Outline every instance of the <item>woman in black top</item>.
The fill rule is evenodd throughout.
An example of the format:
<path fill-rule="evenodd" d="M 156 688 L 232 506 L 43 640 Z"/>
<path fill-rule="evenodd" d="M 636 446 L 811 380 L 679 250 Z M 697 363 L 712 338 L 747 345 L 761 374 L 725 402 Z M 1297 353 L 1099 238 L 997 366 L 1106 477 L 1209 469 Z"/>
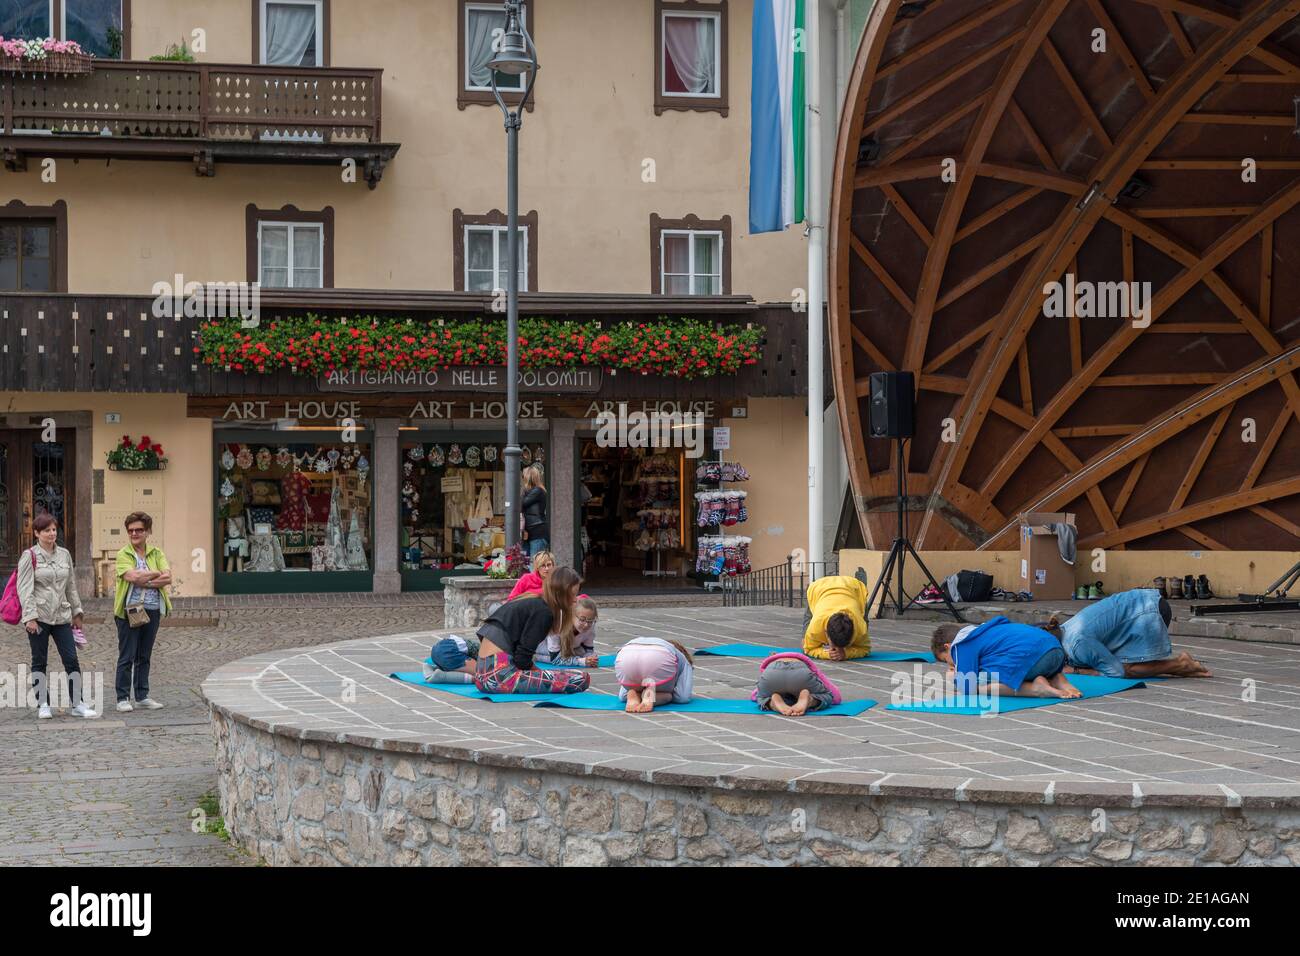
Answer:
<path fill-rule="evenodd" d="M 481 692 L 495 694 L 556 693 L 575 693 L 589 688 L 590 676 L 582 671 L 534 669 L 534 654 L 550 633 L 561 633 L 574 627 L 575 605 L 582 581 L 573 569 L 562 566 L 551 573 L 540 595 L 528 595 L 501 605 L 487 617 L 476 633 L 481 641 L 474 683 Z"/>
<path fill-rule="evenodd" d="M 548 499 L 541 473 L 536 467 L 528 467 L 523 473 L 525 488 L 522 498 L 522 510 L 529 556 L 531 557 L 548 548 L 549 540 Z"/>

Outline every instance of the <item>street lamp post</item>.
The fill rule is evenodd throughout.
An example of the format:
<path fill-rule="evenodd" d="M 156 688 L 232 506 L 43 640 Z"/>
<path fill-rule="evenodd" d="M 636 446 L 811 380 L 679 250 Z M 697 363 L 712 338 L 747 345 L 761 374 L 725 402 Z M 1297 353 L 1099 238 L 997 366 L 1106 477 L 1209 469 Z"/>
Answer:
<path fill-rule="evenodd" d="M 496 52 L 487 65 L 491 72 L 491 86 L 495 99 L 503 114 L 507 136 L 507 247 L 508 251 L 507 300 L 507 443 L 504 453 L 506 476 L 505 501 L 506 541 L 508 548 L 518 544 L 520 539 L 520 467 L 518 382 L 519 374 L 518 330 L 518 137 L 523 112 L 532 92 L 539 66 L 534 45 L 522 22 L 518 0 L 508 0 L 504 4 L 507 27 L 494 44 Z M 498 87 L 497 74 L 526 76 L 525 90 L 514 111 L 509 108 Z"/>

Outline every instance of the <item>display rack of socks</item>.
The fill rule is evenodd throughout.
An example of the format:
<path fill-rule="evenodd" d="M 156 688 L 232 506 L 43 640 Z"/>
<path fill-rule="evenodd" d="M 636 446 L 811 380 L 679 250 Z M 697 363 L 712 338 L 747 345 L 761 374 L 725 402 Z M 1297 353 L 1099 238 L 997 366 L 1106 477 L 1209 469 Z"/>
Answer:
<path fill-rule="evenodd" d="M 632 536 L 631 546 L 641 553 L 641 569 L 644 576 L 676 576 L 679 571 L 665 567 L 664 553 L 680 552 L 683 543 L 681 531 L 682 503 L 679 457 L 656 453 L 644 457 L 638 464 L 633 477 L 624 480 L 624 508 L 628 514 L 622 528 Z"/>
<path fill-rule="evenodd" d="M 696 511 L 696 525 L 701 529 L 721 529 L 748 521 L 747 492 L 725 486 L 749 480 L 750 476 L 742 464 L 720 460 L 701 462 L 696 469 L 696 483 L 701 490 L 695 491 Z M 696 574 L 706 578 L 713 577 L 715 581 L 706 583 L 706 587 L 716 586 L 716 579 L 750 573 L 749 548 L 751 537 L 705 533 L 697 538 Z"/>
<path fill-rule="evenodd" d="M 697 573 L 709 576 L 725 577 L 748 574 L 751 569 L 749 554 L 749 546 L 752 542 L 751 538 L 743 536 L 711 535 L 702 535 L 698 538 L 696 569 Z"/>

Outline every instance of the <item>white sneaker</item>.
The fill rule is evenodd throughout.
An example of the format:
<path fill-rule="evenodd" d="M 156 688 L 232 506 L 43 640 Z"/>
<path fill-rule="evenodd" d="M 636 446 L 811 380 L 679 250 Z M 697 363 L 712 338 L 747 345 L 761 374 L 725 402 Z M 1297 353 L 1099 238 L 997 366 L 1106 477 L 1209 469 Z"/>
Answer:
<path fill-rule="evenodd" d="M 162 709 L 164 705 L 150 698 L 146 698 L 143 700 L 136 701 L 136 705 L 142 708 L 151 710 Z"/>
<path fill-rule="evenodd" d="M 38 719 L 51 719 L 53 715 L 51 708 L 48 704 L 44 704 L 39 707 L 38 714 Z"/>
<path fill-rule="evenodd" d="M 73 716 L 88 718 L 96 718 L 98 715 L 90 706 L 82 701 L 70 709 L 69 713 Z"/>
<path fill-rule="evenodd" d="M 118 712 L 129 712 L 134 709 L 129 700 L 122 700 L 117 703 L 116 708 Z"/>

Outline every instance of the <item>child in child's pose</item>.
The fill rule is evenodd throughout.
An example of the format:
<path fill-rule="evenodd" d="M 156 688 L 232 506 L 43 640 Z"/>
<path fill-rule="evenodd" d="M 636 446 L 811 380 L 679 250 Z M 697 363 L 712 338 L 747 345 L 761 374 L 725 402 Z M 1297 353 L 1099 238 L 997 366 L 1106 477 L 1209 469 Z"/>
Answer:
<path fill-rule="evenodd" d="M 626 711 L 630 713 L 650 713 L 656 704 L 690 702 L 693 694 L 693 660 L 686 648 L 676 642 L 653 637 L 632 639 L 619 650 L 615 663 L 615 673 L 620 685 L 620 699 L 626 701 Z"/>
<path fill-rule="evenodd" d="M 539 645 L 534 659 L 538 663 L 548 663 L 563 667 L 581 667 L 594 668 L 599 666 L 599 658 L 595 651 L 595 625 L 598 614 L 595 601 L 586 595 L 580 595 L 576 602 L 572 635 L 559 633 L 549 634 L 545 643 Z"/>
<path fill-rule="evenodd" d="M 959 694 L 974 695 L 983 687 L 990 693 L 1031 697 L 1079 698 L 1083 694 L 1062 674 L 1068 658 L 1059 641 L 1043 628 L 1011 622 L 1004 616 L 999 616 L 978 625 L 941 624 L 932 635 L 932 650 L 937 662 L 948 664 L 948 672 Z"/>
<path fill-rule="evenodd" d="M 786 716 L 798 716 L 840 703 L 842 698 L 838 689 L 821 671 L 813 660 L 802 654 L 794 652 L 782 652 L 770 656 L 761 663 L 756 689 L 751 696 L 763 710 L 775 710 Z"/>
<path fill-rule="evenodd" d="M 436 642 L 431 648 L 430 661 L 426 661 L 423 666 L 424 680 L 429 683 L 473 683 L 480 643 L 476 638 L 465 638 L 455 635 Z"/>

